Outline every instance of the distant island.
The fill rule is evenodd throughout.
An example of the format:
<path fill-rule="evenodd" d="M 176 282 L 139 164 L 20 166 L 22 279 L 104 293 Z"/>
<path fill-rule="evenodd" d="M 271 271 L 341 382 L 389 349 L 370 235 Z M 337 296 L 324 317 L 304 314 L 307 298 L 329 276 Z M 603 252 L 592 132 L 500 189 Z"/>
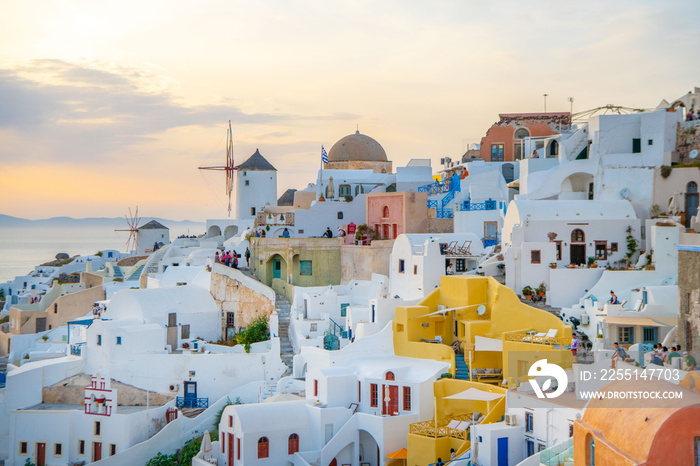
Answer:
<path fill-rule="evenodd" d="M 32 220 L 0 214 L 0 227 L 87 227 L 101 227 L 118 228 L 125 227 L 126 223 L 124 217 L 106 218 L 107 217 L 91 218 L 82 218 L 78 219 L 69 217 L 55 217 L 47 219 Z M 139 226 L 153 220 L 158 222 L 169 228 L 180 227 L 196 227 L 203 228 L 206 223 L 187 220 L 180 221 L 164 219 L 156 217 L 142 217 Z"/>

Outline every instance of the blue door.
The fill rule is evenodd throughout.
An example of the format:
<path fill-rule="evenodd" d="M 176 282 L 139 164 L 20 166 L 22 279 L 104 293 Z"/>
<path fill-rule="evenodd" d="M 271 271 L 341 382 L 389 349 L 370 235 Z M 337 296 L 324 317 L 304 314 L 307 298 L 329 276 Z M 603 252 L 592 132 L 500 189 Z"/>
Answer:
<path fill-rule="evenodd" d="M 498 451 L 498 466 L 509 466 L 508 457 L 508 437 L 503 437 L 498 439 L 497 445 Z"/>
<path fill-rule="evenodd" d="M 273 262 L 273 278 L 280 279 L 281 277 L 281 260 L 279 259 L 274 259 Z"/>

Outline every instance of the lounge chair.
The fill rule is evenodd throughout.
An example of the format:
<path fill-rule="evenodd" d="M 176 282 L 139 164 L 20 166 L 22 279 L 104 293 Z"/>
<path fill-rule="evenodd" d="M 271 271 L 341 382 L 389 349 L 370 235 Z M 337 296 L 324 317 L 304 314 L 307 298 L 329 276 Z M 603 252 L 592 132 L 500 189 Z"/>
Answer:
<path fill-rule="evenodd" d="M 554 339 L 558 333 L 558 329 L 551 329 L 545 334 L 539 334 L 541 333 L 536 334 L 534 338 L 534 342 L 545 344 L 546 343 L 554 343 Z"/>

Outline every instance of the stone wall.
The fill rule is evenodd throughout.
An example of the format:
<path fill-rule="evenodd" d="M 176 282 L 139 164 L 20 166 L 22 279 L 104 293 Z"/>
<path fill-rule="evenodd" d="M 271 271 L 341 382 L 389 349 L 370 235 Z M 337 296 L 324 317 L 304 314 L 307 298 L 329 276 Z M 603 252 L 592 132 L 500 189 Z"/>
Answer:
<path fill-rule="evenodd" d="M 698 362 L 700 359 L 700 304 L 700 251 L 700 247 L 695 250 L 679 250 L 678 261 L 678 271 L 679 316 L 678 333 L 679 341 L 682 346 L 682 351 L 690 351 Z"/>
<path fill-rule="evenodd" d="M 91 377 L 86 374 L 81 374 L 69 378 L 51 386 L 42 388 L 42 402 L 47 403 L 84 405 L 84 388 L 91 386 Z M 117 401 L 118 405 L 129 406 L 147 406 L 146 397 L 148 392 L 148 405 L 152 407 L 164 405 L 176 397 L 174 395 L 148 391 L 121 383 L 112 379 L 111 382 L 111 388 L 117 391 Z"/>
<path fill-rule="evenodd" d="M 390 268 L 390 256 L 393 248 L 394 240 L 374 240 L 369 246 L 343 245 L 341 248 L 341 283 L 344 284 L 352 280 L 370 280 L 372 273 L 382 274 L 388 276 Z"/>
<path fill-rule="evenodd" d="M 690 159 L 689 155 L 692 150 L 700 150 L 700 120 L 694 120 L 696 121 L 678 123 L 677 138 L 676 149 L 679 155 L 678 162 L 685 163 L 700 162 L 700 157 L 696 157 L 695 159 Z"/>
<path fill-rule="evenodd" d="M 252 320 L 261 315 L 269 316 L 275 309 L 274 291 L 263 284 L 245 275 L 241 271 L 223 266 L 216 263 L 212 271 L 210 292 L 222 312 L 222 339 L 225 339 L 227 322 L 227 312 L 235 312 L 234 325 L 237 332 L 241 327 L 247 327 Z"/>
<path fill-rule="evenodd" d="M 444 219 L 428 218 L 427 225 L 427 233 L 454 233 L 454 223 L 452 218 Z M 434 210 L 433 208 L 429 210 Z"/>

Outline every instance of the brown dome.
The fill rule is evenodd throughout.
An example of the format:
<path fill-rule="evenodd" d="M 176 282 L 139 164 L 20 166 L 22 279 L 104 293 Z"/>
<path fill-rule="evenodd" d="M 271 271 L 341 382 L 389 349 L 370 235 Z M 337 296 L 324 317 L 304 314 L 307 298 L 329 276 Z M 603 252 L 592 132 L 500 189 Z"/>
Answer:
<path fill-rule="evenodd" d="M 356 133 L 344 137 L 333 145 L 328 154 L 328 162 L 361 161 L 388 162 L 387 157 L 385 152 L 381 145 L 371 137 L 361 134 L 357 131 Z"/>

